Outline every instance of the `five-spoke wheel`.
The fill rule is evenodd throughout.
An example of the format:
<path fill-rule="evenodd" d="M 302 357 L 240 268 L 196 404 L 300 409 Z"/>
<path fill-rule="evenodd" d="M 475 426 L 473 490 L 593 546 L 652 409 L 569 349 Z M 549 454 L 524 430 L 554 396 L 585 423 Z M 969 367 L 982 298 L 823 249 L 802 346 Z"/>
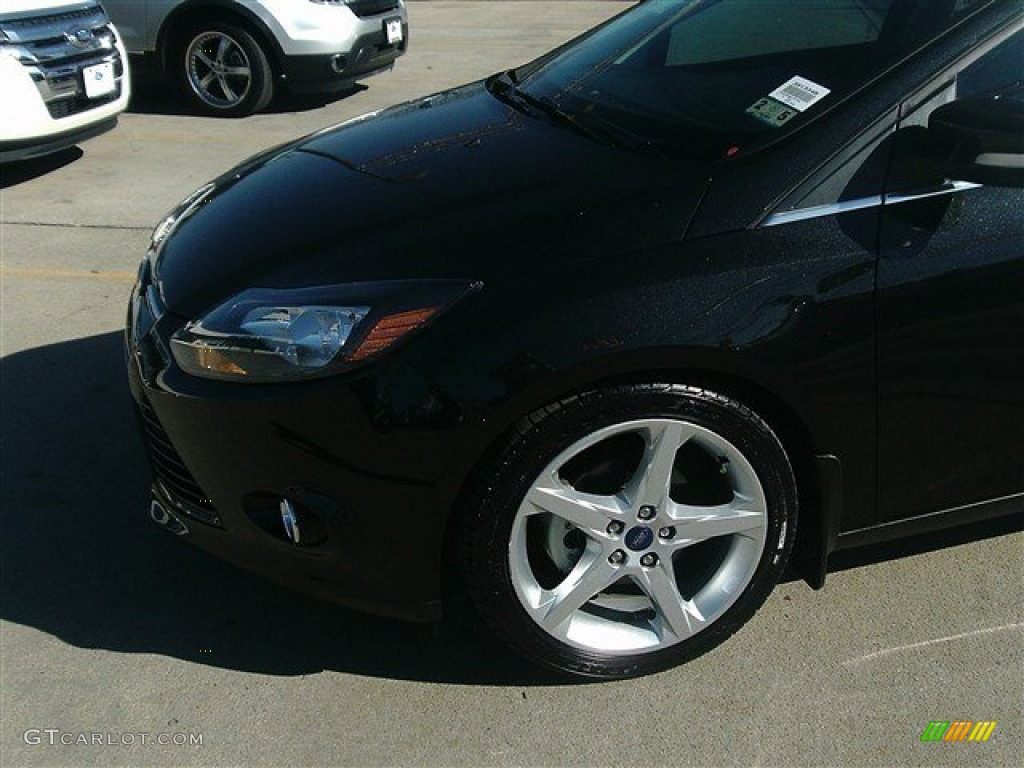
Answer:
<path fill-rule="evenodd" d="M 206 112 L 223 116 L 245 116 L 265 107 L 273 96 L 273 76 L 267 57 L 257 40 L 244 29 L 226 23 L 208 23 L 191 30 L 185 36 L 186 43 L 183 54 L 184 80 L 196 104 Z"/>
<path fill-rule="evenodd" d="M 795 489 L 788 459 L 773 431 L 749 409 L 725 397 L 690 387 L 645 385 L 611 388 L 573 398 L 534 414 L 483 473 L 484 488 L 468 514 L 467 559 L 470 588 L 489 623 L 511 643 L 545 664 L 578 674 L 613 677 L 647 673 L 700 653 L 722 640 L 752 614 L 768 594 L 785 564 L 795 526 Z"/>

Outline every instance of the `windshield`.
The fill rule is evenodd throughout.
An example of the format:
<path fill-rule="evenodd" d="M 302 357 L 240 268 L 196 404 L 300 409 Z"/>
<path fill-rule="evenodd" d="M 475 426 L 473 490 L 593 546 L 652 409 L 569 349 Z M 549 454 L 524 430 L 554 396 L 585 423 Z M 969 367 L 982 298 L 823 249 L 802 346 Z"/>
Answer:
<path fill-rule="evenodd" d="M 581 125 L 613 136 L 610 126 L 645 141 L 630 141 L 630 146 L 688 160 L 707 163 L 749 151 L 807 122 L 990 0 L 649 0 L 564 50 L 510 74 L 520 94 Z"/>

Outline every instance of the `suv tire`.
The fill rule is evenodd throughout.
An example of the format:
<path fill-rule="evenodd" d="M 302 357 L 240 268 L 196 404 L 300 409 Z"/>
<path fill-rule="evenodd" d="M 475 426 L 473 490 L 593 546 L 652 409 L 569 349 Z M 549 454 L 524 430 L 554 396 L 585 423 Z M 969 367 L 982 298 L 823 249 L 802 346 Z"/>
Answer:
<path fill-rule="evenodd" d="M 207 114 L 225 117 L 242 117 L 250 115 L 266 107 L 272 99 L 274 90 L 273 73 L 268 57 L 262 46 L 251 33 L 237 25 L 221 21 L 209 21 L 188 26 L 180 38 L 179 55 L 175 57 L 180 77 L 192 102 Z"/>

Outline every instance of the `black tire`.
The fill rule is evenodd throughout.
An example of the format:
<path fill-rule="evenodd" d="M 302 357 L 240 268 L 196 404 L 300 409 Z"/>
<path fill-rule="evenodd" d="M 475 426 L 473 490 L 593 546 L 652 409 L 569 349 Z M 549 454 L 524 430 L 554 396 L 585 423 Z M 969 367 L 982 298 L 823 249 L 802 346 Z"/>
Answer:
<path fill-rule="evenodd" d="M 179 37 L 175 65 L 186 93 L 195 106 L 207 114 L 222 117 L 242 117 L 250 115 L 266 107 L 274 96 L 273 72 L 266 52 L 256 38 L 241 26 L 220 19 L 189 25 Z"/>
<path fill-rule="evenodd" d="M 766 600 L 784 569 L 796 535 L 797 497 L 792 468 L 782 445 L 767 424 L 746 406 L 712 391 L 674 384 L 620 385 L 584 393 L 540 409 L 524 419 L 481 467 L 469 494 L 463 518 L 463 569 L 469 591 L 484 621 L 509 644 L 538 663 L 575 676 L 609 679 L 646 675 L 697 657 L 730 637 Z M 721 517 L 692 513 L 715 507 Z M 588 598 L 591 588 L 617 579 Z M 661 497 L 656 505 L 641 502 Z"/>

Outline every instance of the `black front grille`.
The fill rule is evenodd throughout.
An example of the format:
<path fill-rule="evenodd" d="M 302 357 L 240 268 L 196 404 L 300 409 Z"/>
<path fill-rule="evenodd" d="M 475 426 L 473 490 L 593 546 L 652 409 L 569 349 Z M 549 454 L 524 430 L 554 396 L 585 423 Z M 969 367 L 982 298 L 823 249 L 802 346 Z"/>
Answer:
<path fill-rule="evenodd" d="M 208 524 L 219 525 L 220 521 L 211 501 L 203 492 L 184 464 L 159 421 L 155 412 L 147 402 L 141 401 L 139 407 L 143 434 L 153 470 L 158 482 L 178 509 L 193 518 Z"/>
<path fill-rule="evenodd" d="M 394 10 L 398 8 L 398 4 L 397 0 L 350 0 L 346 3 L 352 11 L 359 17 L 367 17 L 377 15 Z"/>

